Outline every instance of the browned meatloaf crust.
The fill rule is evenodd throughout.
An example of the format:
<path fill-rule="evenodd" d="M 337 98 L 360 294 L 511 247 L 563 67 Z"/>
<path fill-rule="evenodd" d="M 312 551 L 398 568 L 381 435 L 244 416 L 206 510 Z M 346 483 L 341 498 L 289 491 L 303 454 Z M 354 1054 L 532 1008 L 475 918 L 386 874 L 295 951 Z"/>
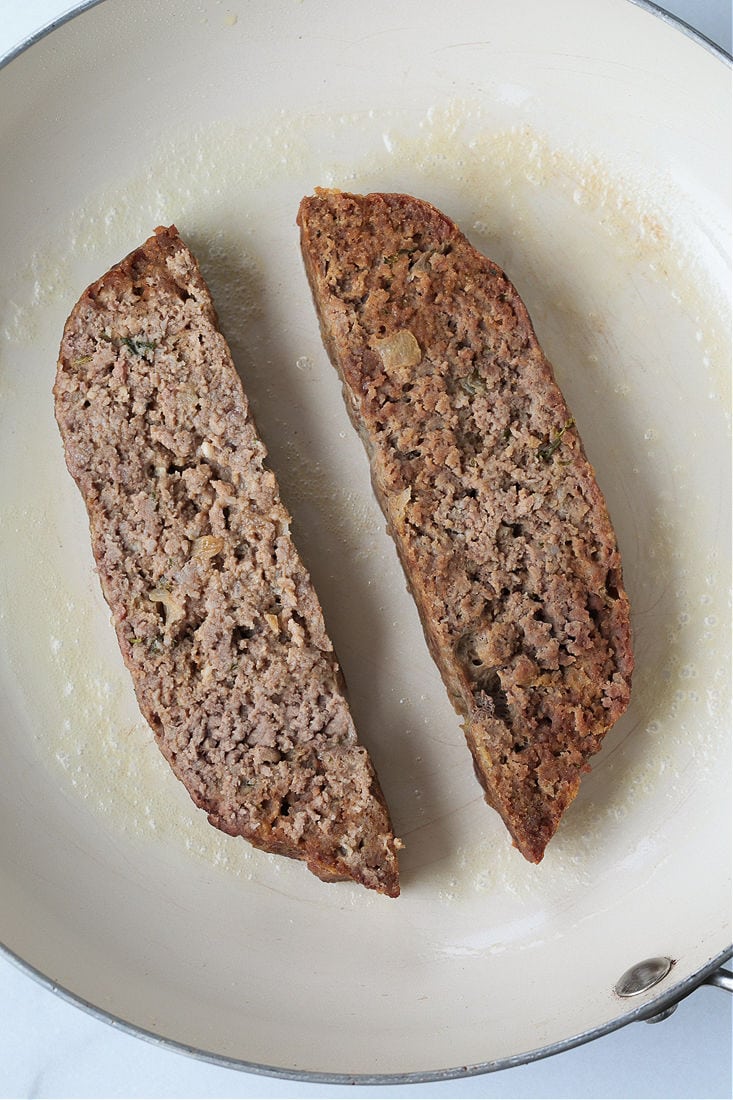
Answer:
<path fill-rule="evenodd" d="M 573 421 L 515 288 L 496 265 L 476 251 L 450 220 L 426 202 L 398 194 L 353 195 L 323 190 L 303 200 L 298 215 L 304 260 L 328 351 L 341 376 L 350 413 L 370 453 L 373 481 L 417 603 L 429 646 L 457 710 L 464 715 L 466 736 L 487 801 L 500 813 L 521 853 L 530 861 L 539 862 L 605 733 L 627 707 L 633 663 L 628 606 L 616 541 L 602 496 Z"/>
<path fill-rule="evenodd" d="M 301 859 L 321 879 L 350 879 L 393 897 L 399 893 L 396 847 L 386 806 L 368 755 L 357 739 L 318 599 L 289 534 L 290 518 L 280 500 L 275 477 L 265 466 L 266 449 L 259 438 L 208 291 L 194 257 L 173 228 L 163 229 L 87 289 L 69 317 L 64 332 L 54 393 L 67 464 L 86 501 L 98 574 L 142 711 L 173 770 L 214 825 L 265 850 Z"/>

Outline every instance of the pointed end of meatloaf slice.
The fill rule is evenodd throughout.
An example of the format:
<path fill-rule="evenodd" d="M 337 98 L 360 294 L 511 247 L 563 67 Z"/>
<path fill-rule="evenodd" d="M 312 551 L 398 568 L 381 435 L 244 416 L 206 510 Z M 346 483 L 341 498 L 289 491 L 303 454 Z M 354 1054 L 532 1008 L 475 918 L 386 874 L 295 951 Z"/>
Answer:
<path fill-rule="evenodd" d="M 302 860 L 322 879 L 353 881 L 394 898 L 399 894 L 397 849 L 388 811 L 367 750 L 359 744 L 317 595 L 290 536 L 290 523 L 227 345 L 220 332 L 212 299 L 195 259 L 173 227 L 163 228 L 88 288 L 71 313 L 63 335 L 55 387 L 55 409 L 69 469 L 85 500 L 99 577 L 141 710 L 173 771 L 213 825 L 264 850 Z"/>
<path fill-rule="evenodd" d="M 475 773 L 484 790 L 486 802 L 500 814 L 516 848 L 529 862 L 537 864 L 542 861 L 546 848 L 559 826 L 564 813 L 578 792 L 581 777 L 580 770 L 570 772 L 564 767 L 554 786 L 541 789 L 538 774 L 538 751 L 526 748 L 520 749 L 513 736 L 508 736 L 506 727 L 480 717 L 467 724 L 466 737 L 474 759 Z"/>
<path fill-rule="evenodd" d="M 326 348 L 341 377 L 350 415 L 369 452 L 374 484 L 419 611 L 428 645 L 459 713 L 487 801 L 500 813 L 517 847 L 528 860 L 538 863 L 606 733 L 628 705 L 633 664 L 628 600 L 623 588 L 620 557 L 608 512 L 575 425 L 517 291 L 498 266 L 477 251 L 449 218 L 425 201 L 401 194 L 356 195 L 321 189 L 301 202 L 298 218 L 303 256 Z"/>

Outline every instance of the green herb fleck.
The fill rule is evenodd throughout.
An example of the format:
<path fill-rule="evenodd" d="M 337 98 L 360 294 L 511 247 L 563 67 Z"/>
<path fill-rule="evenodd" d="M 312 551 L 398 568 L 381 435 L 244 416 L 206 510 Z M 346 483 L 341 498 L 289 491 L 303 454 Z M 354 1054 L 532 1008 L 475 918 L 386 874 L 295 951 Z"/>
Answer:
<path fill-rule="evenodd" d="M 469 375 L 460 379 L 460 385 L 465 392 L 472 396 L 479 394 L 486 394 L 487 387 L 485 382 L 476 370 Z"/>
<path fill-rule="evenodd" d="M 100 333 L 100 339 L 118 348 L 124 344 L 133 354 L 143 357 L 146 351 L 154 351 L 157 346 L 156 341 L 147 340 L 142 335 L 119 337 L 107 331 Z"/>
<path fill-rule="evenodd" d="M 157 345 L 156 342 L 147 340 L 140 336 L 123 337 L 121 343 L 128 347 L 131 352 L 139 356 L 144 356 L 145 351 L 154 351 Z"/>
<path fill-rule="evenodd" d="M 538 446 L 537 450 L 538 458 L 548 463 L 559 447 L 565 433 L 574 423 L 574 419 L 570 418 L 554 438 L 545 443 Z"/>

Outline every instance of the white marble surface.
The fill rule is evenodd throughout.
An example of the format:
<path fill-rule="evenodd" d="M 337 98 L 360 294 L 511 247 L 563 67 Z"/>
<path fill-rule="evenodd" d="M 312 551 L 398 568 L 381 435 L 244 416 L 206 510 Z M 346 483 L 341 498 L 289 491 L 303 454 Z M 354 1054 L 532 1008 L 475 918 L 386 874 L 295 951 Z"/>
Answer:
<path fill-rule="evenodd" d="M 10 962 L 0 956 L 0 1097 L 230 1097 L 327 1098 L 354 1094 L 362 1097 L 647 1098 L 731 1098 L 731 996 L 715 988 L 702 988 L 689 997 L 668 1020 L 656 1025 L 636 1024 L 580 1048 L 534 1064 L 489 1075 L 435 1084 L 354 1088 L 308 1084 L 256 1076 L 203 1063 L 121 1033 L 53 995 Z M 0 55 L 74 6 L 63 0 L 0 0 Z M 731 0 L 667 0 L 665 7 L 731 52 Z"/>

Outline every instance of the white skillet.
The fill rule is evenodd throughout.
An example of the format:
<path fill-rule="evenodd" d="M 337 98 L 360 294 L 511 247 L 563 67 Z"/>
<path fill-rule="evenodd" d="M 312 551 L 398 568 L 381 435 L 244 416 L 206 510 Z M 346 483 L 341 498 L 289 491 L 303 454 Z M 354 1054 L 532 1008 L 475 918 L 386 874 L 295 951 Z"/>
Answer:
<path fill-rule="evenodd" d="M 305 1078 L 409 1081 L 502 1067 L 552 1052 L 666 1008 L 719 968 L 730 943 L 729 501 L 730 68 L 725 59 L 642 6 L 619 0 L 404 2 L 253 2 L 230 9 L 211 0 L 124 3 L 106 0 L 35 42 L 1 69 L 0 472 L 2 592 L 0 627 L 0 937 L 10 955 L 66 996 L 134 1031 L 217 1061 Z M 459 727 L 430 658 L 319 336 L 298 253 L 295 215 L 300 197 L 318 185 L 415 192 L 447 211 L 518 285 L 578 423 L 617 527 L 634 614 L 637 666 L 632 708 L 611 734 L 541 866 L 525 865 L 481 797 Z M 52 411 L 51 390 L 62 323 L 83 288 L 160 224 L 174 222 L 202 260 L 345 670 L 358 727 L 372 751 L 405 846 L 402 897 L 396 902 L 311 878 L 303 866 L 263 855 L 211 829 L 167 769 L 137 711 L 93 572 L 82 502 L 66 472 Z M 625 970 L 650 957 L 663 959 L 649 989 L 625 1000 L 615 988 Z"/>

